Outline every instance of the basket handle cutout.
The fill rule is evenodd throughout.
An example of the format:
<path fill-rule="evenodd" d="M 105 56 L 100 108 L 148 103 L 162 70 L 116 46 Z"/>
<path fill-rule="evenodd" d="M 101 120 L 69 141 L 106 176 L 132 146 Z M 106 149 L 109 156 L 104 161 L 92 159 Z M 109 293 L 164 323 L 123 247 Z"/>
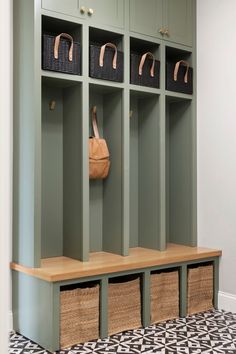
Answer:
<path fill-rule="evenodd" d="M 140 77 L 142 75 L 143 67 L 144 64 L 147 57 L 148 57 L 153 60 L 152 65 L 150 69 L 150 76 L 153 77 L 154 77 L 154 72 L 155 60 L 154 55 L 150 52 L 146 52 L 148 53 L 143 54 L 140 61 L 139 68 L 139 73 Z"/>
<path fill-rule="evenodd" d="M 73 57 L 73 40 L 72 36 L 66 33 L 62 33 L 57 36 L 56 35 L 54 46 L 54 58 L 57 59 L 58 59 L 58 51 L 60 43 L 60 38 L 62 37 L 70 40 L 71 43 L 69 51 L 69 61 L 71 61 L 72 63 Z"/>
<path fill-rule="evenodd" d="M 113 69 L 116 69 L 117 67 L 117 48 L 115 44 L 111 43 L 107 43 L 103 45 L 100 50 L 99 62 L 99 66 L 102 67 L 103 67 L 104 61 L 104 56 L 106 47 L 109 47 L 114 49 L 115 51 L 113 58 L 113 64 L 112 62 Z"/>
<path fill-rule="evenodd" d="M 177 62 L 176 61 L 174 72 L 174 81 L 177 81 L 177 78 L 180 65 L 186 66 L 186 69 L 184 77 L 184 81 L 187 85 L 188 81 L 188 77 L 189 67 L 189 63 L 187 61 L 181 60 Z"/>

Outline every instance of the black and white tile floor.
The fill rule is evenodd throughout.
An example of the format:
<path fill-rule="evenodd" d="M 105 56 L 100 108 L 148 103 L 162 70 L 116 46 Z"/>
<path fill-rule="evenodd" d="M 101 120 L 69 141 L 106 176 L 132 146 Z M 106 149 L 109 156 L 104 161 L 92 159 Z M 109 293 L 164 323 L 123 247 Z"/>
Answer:
<path fill-rule="evenodd" d="M 88 342 L 82 345 L 80 344 L 59 352 L 56 354 L 88 354 L 92 353 L 101 354 L 133 354 L 137 353 L 174 354 L 196 354 L 200 353 L 205 354 L 217 353 L 230 354 L 236 354 L 236 314 L 231 313 L 219 310 L 214 310 L 183 318 L 178 319 L 136 330 L 130 331 L 109 337 L 105 339 Z M 49 352 L 19 334 L 12 333 L 10 337 L 9 354 L 48 354 Z"/>

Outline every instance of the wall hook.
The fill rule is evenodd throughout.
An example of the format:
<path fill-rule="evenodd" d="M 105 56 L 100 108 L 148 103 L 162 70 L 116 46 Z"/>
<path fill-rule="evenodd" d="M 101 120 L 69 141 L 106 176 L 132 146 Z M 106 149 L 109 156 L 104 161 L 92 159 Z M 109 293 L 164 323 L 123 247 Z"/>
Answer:
<path fill-rule="evenodd" d="M 51 100 L 49 104 L 49 109 L 51 110 L 55 110 L 56 105 L 56 101 L 55 100 Z"/>

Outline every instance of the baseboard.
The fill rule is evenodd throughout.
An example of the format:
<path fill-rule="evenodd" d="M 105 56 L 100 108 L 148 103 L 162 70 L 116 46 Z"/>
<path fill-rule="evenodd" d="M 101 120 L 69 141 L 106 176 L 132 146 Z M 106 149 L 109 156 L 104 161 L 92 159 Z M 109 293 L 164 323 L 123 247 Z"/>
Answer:
<path fill-rule="evenodd" d="M 12 311 L 9 311 L 9 331 L 11 332 L 13 329 L 13 315 Z"/>
<path fill-rule="evenodd" d="M 218 308 L 223 310 L 236 313 L 236 295 L 219 291 L 218 296 Z"/>

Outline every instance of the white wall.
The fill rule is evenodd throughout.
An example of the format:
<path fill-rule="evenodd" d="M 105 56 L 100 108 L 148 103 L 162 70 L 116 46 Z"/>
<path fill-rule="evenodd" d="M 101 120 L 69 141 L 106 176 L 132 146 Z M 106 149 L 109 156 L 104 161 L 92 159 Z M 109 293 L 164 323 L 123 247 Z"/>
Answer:
<path fill-rule="evenodd" d="M 11 102 L 12 98 L 11 71 L 11 42 L 12 36 L 11 7 L 11 1 L 7 0 L 0 1 L 0 46 L 1 50 L 0 61 L 0 343 L 1 353 L 6 354 L 8 350 L 9 314 L 10 298 L 10 272 L 9 268 L 11 236 L 11 193 L 12 167 L 12 149 L 11 145 L 12 139 L 12 115 Z"/>
<path fill-rule="evenodd" d="M 197 0 L 197 55 L 198 99 L 197 109 L 198 129 L 198 235 L 199 245 L 223 249 L 223 255 L 220 265 L 220 289 L 219 306 L 236 312 L 236 0 Z"/>

